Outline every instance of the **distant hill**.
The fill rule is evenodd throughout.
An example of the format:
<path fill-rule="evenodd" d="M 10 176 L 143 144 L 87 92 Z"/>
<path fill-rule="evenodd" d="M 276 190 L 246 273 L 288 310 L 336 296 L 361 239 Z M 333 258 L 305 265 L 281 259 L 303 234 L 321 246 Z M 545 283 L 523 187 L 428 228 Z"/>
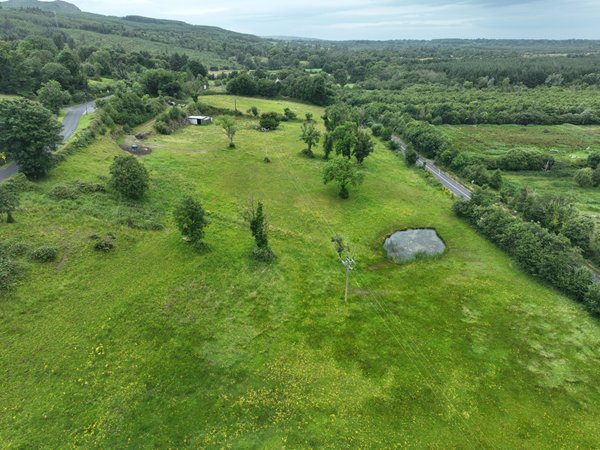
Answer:
<path fill-rule="evenodd" d="M 43 10 L 70 13 L 82 12 L 76 5 L 60 0 L 49 1 L 27 0 L 9 0 L 4 2 L 0 2 L 0 6 L 7 8 L 37 8 Z"/>
<path fill-rule="evenodd" d="M 290 41 L 311 42 L 315 42 L 324 41 L 323 39 L 311 38 L 304 37 L 290 36 L 264 36 L 265 39 L 267 39 L 285 41 Z"/>
<path fill-rule="evenodd" d="M 250 55 L 265 55 L 275 42 L 255 36 L 229 31 L 217 27 L 192 25 L 179 21 L 150 18 L 135 15 L 123 17 L 106 16 L 83 12 L 76 6 L 60 0 L 47 2 L 32 0 L 9 0 L 1 3 L 0 16 L 2 25 L 0 29 L 0 40 L 18 40 L 34 33 L 49 35 L 59 30 L 79 42 L 102 48 L 123 49 L 130 51 L 145 51 L 153 53 L 184 53 L 191 57 L 200 58 L 207 66 L 223 68 L 237 68 Z M 53 12 L 60 13 L 55 16 Z"/>

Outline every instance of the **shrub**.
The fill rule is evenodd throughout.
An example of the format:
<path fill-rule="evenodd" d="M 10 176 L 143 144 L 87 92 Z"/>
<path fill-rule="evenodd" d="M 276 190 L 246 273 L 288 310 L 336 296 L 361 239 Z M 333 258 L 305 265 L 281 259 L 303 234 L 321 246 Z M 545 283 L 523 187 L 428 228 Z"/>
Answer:
<path fill-rule="evenodd" d="M 71 185 L 62 184 L 58 184 L 53 187 L 48 193 L 49 197 L 59 200 L 73 200 L 78 197 L 78 193 L 76 189 Z"/>
<path fill-rule="evenodd" d="M 590 286 L 586 294 L 584 299 L 584 303 L 589 312 L 595 315 L 600 315 L 600 284 L 597 282 L 593 282 Z"/>
<path fill-rule="evenodd" d="M 48 193 L 49 197 L 59 200 L 73 200 L 79 197 L 80 194 L 106 192 L 106 187 L 102 184 L 79 180 L 68 184 L 59 184 L 54 186 Z"/>
<path fill-rule="evenodd" d="M 263 113 L 259 122 L 261 128 L 271 131 L 276 129 L 279 125 L 281 121 L 280 116 L 276 113 L 271 112 L 267 113 Z"/>
<path fill-rule="evenodd" d="M 589 155 L 588 154 L 587 163 L 588 167 L 595 169 L 600 165 L 600 151 L 594 151 L 594 152 Z"/>
<path fill-rule="evenodd" d="M 524 149 L 512 149 L 499 159 L 498 164 L 499 167 L 504 170 L 517 171 L 530 171 L 549 170 L 553 166 L 555 161 L 553 157 L 542 153 L 536 150 Z"/>
<path fill-rule="evenodd" d="M 177 226 L 182 235 L 191 242 L 195 244 L 199 244 L 204 236 L 204 229 L 208 224 L 207 215 L 200 202 L 189 196 L 187 196 L 181 200 L 175 209 L 173 214 Z"/>
<path fill-rule="evenodd" d="M 138 159 L 131 155 L 116 156 L 110 168 L 111 180 L 111 184 L 115 190 L 125 197 L 133 199 L 137 199 L 141 198 L 149 187 L 149 176 L 147 171 L 143 165 Z"/>
<path fill-rule="evenodd" d="M 58 252 L 56 248 L 49 246 L 43 246 L 37 248 L 33 250 L 30 256 L 32 260 L 40 262 L 50 262 L 55 260 L 57 256 Z"/>
<path fill-rule="evenodd" d="M 575 174 L 574 179 L 578 186 L 584 188 L 591 188 L 594 184 L 593 176 L 594 172 L 591 168 L 585 168 L 578 170 Z"/>
<path fill-rule="evenodd" d="M 23 256 L 29 252 L 30 248 L 29 244 L 21 241 L 11 240 L 0 241 L 0 255 L 13 258 Z"/>
<path fill-rule="evenodd" d="M 405 152 L 404 156 L 406 164 L 409 166 L 413 166 L 417 163 L 418 157 L 417 153 L 411 148 L 407 148 Z"/>
<path fill-rule="evenodd" d="M 294 120 L 297 118 L 297 114 L 289 108 L 285 108 L 284 111 L 284 115 L 283 115 L 286 119 L 287 120 Z"/>
<path fill-rule="evenodd" d="M 101 238 L 96 241 L 94 245 L 94 249 L 98 251 L 107 252 L 108 252 L 114 249 L 115 246 L 112 238 L 106 237 L 108 238 Z"/>
<path fill-rule="evenodd" d="M 3 256 L 0 259 L 0 292 L 8 289 L 9 285 L 17 279 L 20 275 L 23 269 L 19 264 L 12 260 Z"/>

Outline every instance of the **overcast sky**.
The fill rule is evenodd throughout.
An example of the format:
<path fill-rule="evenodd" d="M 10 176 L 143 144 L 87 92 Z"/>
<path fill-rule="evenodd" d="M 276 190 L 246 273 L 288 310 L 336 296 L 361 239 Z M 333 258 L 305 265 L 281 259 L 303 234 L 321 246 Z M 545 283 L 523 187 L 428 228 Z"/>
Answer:
<path fill-rule="evenodd" d="M 577 38 L 600 39 L 600 0 L 420 0 L 224 0 L 202 1 L 176 0 L 73 0 L 84 11 L 121 16 L 131 14 L 180 20 L 195 24 L 217 26 L 231 30 L 265 36 L 299 36 L 329 39 L 421 39 L 446 38 L 537 38 L 560 39 Z"/>

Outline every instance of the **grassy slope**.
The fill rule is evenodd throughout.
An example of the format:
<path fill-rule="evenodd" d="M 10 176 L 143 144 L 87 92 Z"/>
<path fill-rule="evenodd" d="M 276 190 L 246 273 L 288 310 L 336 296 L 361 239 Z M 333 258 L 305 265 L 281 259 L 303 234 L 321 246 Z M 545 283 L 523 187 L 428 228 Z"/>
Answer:
<path fill-rule="evenodd" d="M 567 193 L 573 195 L 580 210 L 588 214 L 600 216 L 600 190 L 580 188 L 573 179 L 574 172 L 587 158 L 592 151 L 600 150 L 600 126 L 579 126 L 566 124 L 555 126 L 486 125 L 470 126 L 440 126 L 439 129 L 462 151 L 498 157 L 513 148 L 530 148 L 553 154 L 557 160 L 561 160 L 567 168 L 560 171 L 554 171 L 547 174 L 539 172 L 517 172 L 504 174 L 508 180 L 522 186 L 529 186 L 541 193 L 563 194 Z"/>
<path fill-rule="evenodd" d="M 381 447 L 396 444 L 415 447 L 598 447 L 597 425 L 600 418 L 600 326 L 571 301 L 524 276 L 509 259 L 451 214 L 451 201 L 380 145 L 366 164 L 366 182 L 345 201 L 338 200 L 335 186 L 321 185 L 322 161 L 300 158 L 299 123 L 287 123 L 274 133 L 258 133 L 244 119 L 235 150 L 226 149 L 226 138 L 218 127 L 191 127 L 153 141 L 154 152 L 143 160 L 152 173 L 152 189 L 143 207 L 165 217 L 166 230 L 155 232 L 133 230 L 115 224 L 115 216 L 129 215 L 131 207 L 103 193 L 70 201 L 51 201 L 45 194 L 54 184 L 103 176 L 118 148 L 105 139 L 60 165 L 38 191 L 25 195 L 15 226 L 0 225 L 0 236 L 59 245 L 63 264 L 32 266 L 30 275 L 14 290 L 0 298 L 0 441 L 3 447 L 190 447 L 232 445 L 239 447 Z M 382 238 L 393 230 L 417 226 L 436 227 L 450 248 L 444 257 L 399 266 L 387 263 L 380 249 Z M 182 242 L 168 217 L 174 204 L 183 193 L 195 193 L 212 213 L 212 224 L 207 231 L 208 253 L 196 255 Z M 271 268 L 255 264 L 247 257 L 253 244 L 238 211 L 251 195 L 264 200 L 272 226 L 271 241 L 279 260 Z M 353 276 L 350 303 L 342 303 L 343 274 L 328 240 L 334 232 L 344 233 L 353 243 L 361 264 Z M 94 253 L 88 235 L 110 231 L 117 235 L 118 250 L 108 255 Z M 273 163 L 261 162 L 266 148 Z"/>

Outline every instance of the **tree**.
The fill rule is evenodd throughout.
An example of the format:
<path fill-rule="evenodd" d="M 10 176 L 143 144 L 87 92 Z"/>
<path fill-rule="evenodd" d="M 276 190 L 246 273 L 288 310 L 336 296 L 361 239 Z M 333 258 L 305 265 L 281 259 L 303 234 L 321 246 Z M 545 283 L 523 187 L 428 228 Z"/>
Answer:
<path fill-rule="evenodd" d="M 489 179 L 489 183 L 488 183 L 490 187 L 497 190 L 501 188 L 503 183 L 501 171 L 498 169 L 494 171 Z"/>
<path fill-rule="evenodd" d="M 188 69 L 192 74 L 195 77 L 200 77 L 205 78 L 208 74 L 208 72 L 206 68 L 200 61 L 192 59 L 188 61 L 187 65 Z"/>
<path fill-rule="evenodd" d="M 321 133 L 317 130 L 313 123 L 305 122 L 302 126 L 302 130 L 301 139 L 307 146 L 306 152 L 310 157 L 314 156 L 312 149 L 313 146 L 319 143 L 321 137 Z"/>
<path fill-rule="evenodd" d="M 259 201 L 255 207 L 253 203 L 245 210 L 245 218 L 249 225 L 252 234 L 255 240 L 255 247 L 253 251 L 253 256 L 257 259 L 265 262 L 269 262 L 273 260 L 275 255 L 269 247 L 268 236 L 268 230 L 269 228 L 266 216 L 264 213 L 263 203 Z"/>
<path fill-rule="evenodd" d="M 16 191 L 11 184 L 5 182 L 5 183 L 0 184 L 0 214 L 6 214 L 7 216 L 6 223 L 14 223 L 15 221 L 12 214 L 19 206 L 19 198 Z"/>
<path fill-rule="evenodd" d="M 143 72 L 140 79 L 144 92 L 152 96 L 166 95 L 176 97 L 181 93 L 183 86 L 182 80 L 180 74 L 166 69 L 151 69 Z"/>
<path fill-rule="evenodd" d="M 571 242 L 575 246 L 579 247 L 585 252 L 590 249 L 595 229 L 595 224 L 592 219 L 577 214 L 569 218 L 569 219 L 563 226 L 562 232 Z"/>
<path fill-rule="evenodd" d="M 342 86 L 344 86 L 347 82 L 349 77 L 348 72 L 344 69 L 337 69 L 333 74 L 333 76 L 336 82 Z"/>
<path fill-rule="evenodd" d="M 284 111 L 284 116 L 286 119 L 287 120 L 294 120 L 297 118 L 297 114 L 294 111 L 289 108 L 285 108 Z"/>
<path fill-rule="evenodd" d="M 594 186 L 599 186 L 600 184 L 600 167 L 597 167 L 594 171 L 592 175 L 592 181 Z"/>
<path fill-rule="evenodd" d="M 261 128 L 271 131 L 276 129 L 279 125 L 281 120 L 279 114 L 272 112 L 263 113 L 259 122 Z"/>
<path fill-rule="evenodd" d="M 334 142 L 333 137 L 331 133 L 326 133 L 324 137 L 323 146 L 324 156 L 322 157 L 326 160 L 328 160 L 332 151 L 333 151 L 333 146 Z"/>
<path fill-rule="evenodd" d="M 418 159 L 418 155 L 415 150 L 411 148 L 407 148 L 404 155 L 405 161 L 408 166 L 413 166 L 417 163 Z"/>
<path fill-rule="evenodd" d="M 223 116 L 218 119 L 217 123 L 222 127 L 229 140 L 229 148 L 235 148 L 234 137 L 238 130 L 238 126 L 236 121 L 233 117 L 229 116 Z"/>
<path fill-rule="evenodd" d="M 128 198 L 135 199 L 141 198 L 145 193 L 149 186 L 149 175 L 146 169 L 140 161 L 135 157 L 131 155 L 120 155 L 115 158 L 110 168 L 111 180 L 111 185 L 122 195 Z"/>
<path fill-rule="evenodd" d="M 351 158 L 353 150 L 357 142 L 357 125 L 352 122 L 347 122 L 343 125 L 337 126 L 331 134 L 334 144 L 336 155 L 340 155 L 349 159 Z"/>
<path fill-rule="evenodd" d="M 574 178 L 577 185 L 583 188 L 589 188 L 594 185 L 593 176 L 594 171 L 590 168 L 586 168 L 576 171 Z"/>
<path fill-rule="evenodd" d="M 594 281 L 589 287 L 584 300 L 585 305 L 589 312 L 596 315 L 600 315 L 600 284 Z"/>
<path fill-rule="evenodd" d="M 203 246 L 201 242 L 204 235 L 204 229 L 208 224 L 207 215 L 200 202 L 189 196 L 187 196 L 181 200 L 175 209 L 173 214 L 177 227 L 183 236 L 197 247 Z"/>
<path fill-rule="evenodd" d="M 369 156 L 373 152 L 374 148 L 371 136 L 365 131 L 359 130 L 356 136 L 356 141 L 353 153 L 358 163 L 362 164 L 365 158 Z"/>
<path fill-rule="evenodd" d="M 324 170 L 323 176 L 324 184 L 334 181 L 339 184 L 340 188 L 339 194 L 341 198 L 346 199 L 349 197 L 348 186 L 358 186 L 363 180 L 363 175 L 358 169 L 356 164 L 351 162 L 348 158 L 338 157 L 328 162 Z"/>
<path fill-rule="evenodd" d="M 588 154 L 587 163 L 588 167 L 595 169 L 600 165 L 600 151 L 594 151 L 594 152 L 589 155 Z"/>
<path fill-rule="evenodd" d="M 30 178 L 38 178 L 46 174 L 52 165 L 51 153 L 62 140 L 60 135 L 61 125 L 56 121 L 51 112 L 36 103 L 24 99 L 0 101 L 0 148 L 5 149 L 9 155 L 18 163 L 22 172 Z"/>
<path fill-rule="evenodd" d="M 59 113 L 61 107 L 70 101 L 71 97 L 67 91 L 63 90 L 59 82 L 55 80 L 51 80 L 41 86 L 37 93 L 39 101 L 48 109 L 55 114 Z"/>
<path fill-rule="evenodd" d="M 41 78 L 43 82 L 54 80 L 58 81 L 64 89 L 68 88 L 72 80 L 72 75 L 68 68 L 61 64 L 53 62 L 48 62 L 41 70 Z"/>

